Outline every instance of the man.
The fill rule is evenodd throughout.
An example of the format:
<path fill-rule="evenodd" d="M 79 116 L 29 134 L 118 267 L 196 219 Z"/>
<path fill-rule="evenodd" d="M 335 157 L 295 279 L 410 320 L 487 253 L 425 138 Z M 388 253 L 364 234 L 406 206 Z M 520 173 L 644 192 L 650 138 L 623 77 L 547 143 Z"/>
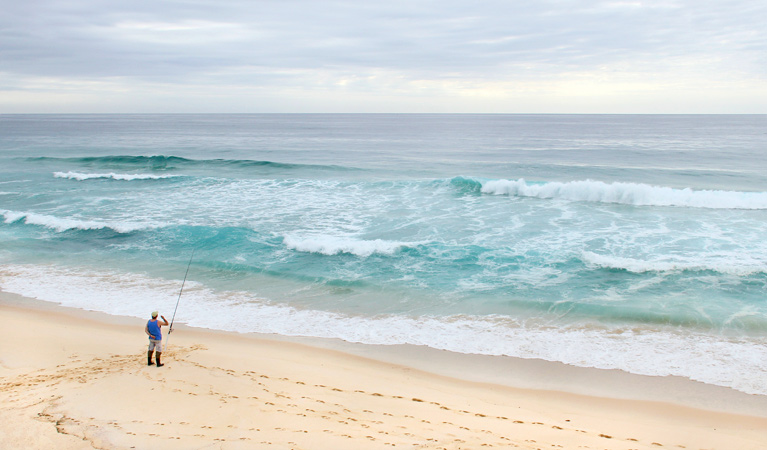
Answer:
<path fill-rule="evenodd" d="M 164 323 L 160 323 L 157 318 L 158 312 L 156 311 L 152 313 L 152 319 L 148 321 L 145 330 L 146 334 L 149 336 L 148 359 L 148 365 L 153 365 L 152 360 L 152 355 L 156 350 L 156 363 L 157 367 L 161 367 L 165 364 L 161 364 L 162 340 L 161 327 L 170 325 L 164 316 L 160 316 Z"/>

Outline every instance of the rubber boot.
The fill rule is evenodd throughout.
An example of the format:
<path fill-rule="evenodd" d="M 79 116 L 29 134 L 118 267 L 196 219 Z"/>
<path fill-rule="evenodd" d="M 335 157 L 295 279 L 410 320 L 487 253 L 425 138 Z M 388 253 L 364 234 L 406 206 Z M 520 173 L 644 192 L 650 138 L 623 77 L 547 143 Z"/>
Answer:
<path fill-rule="evenodd" d="M 153 365 L 152 358 L 153 351 L 148 351 L 148 364 L 146 364 L 150 366 Z"/>
<path fill-rule="evenodd" d="M 162 367 L 164 364 L 161 363 L 161 352 L 156 352 L 156 363 L 157 367 Z"/>

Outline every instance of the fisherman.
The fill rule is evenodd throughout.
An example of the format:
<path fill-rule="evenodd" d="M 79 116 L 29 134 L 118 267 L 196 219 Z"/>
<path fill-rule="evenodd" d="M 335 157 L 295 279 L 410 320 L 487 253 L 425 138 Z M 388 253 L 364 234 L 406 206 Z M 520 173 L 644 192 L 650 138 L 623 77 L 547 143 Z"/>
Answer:
<path fill-rule="evenodd" d="M 156 350 L 156 363 L 157 367 L 161 367 L 165 364 L 161 364 L 162 342 L 161 326 L 169 326 L 169 323 L 164 316 L 160 316 L 163 322 L 159 322 L 157 318 L 159 313 L 155 310 L 152 314 L 152 319 L 148 321 L 145 330 L 146 333 L 149 337 L 148 356 L 148 365 L 153 365 L 152 359 L 152 355 Z"/>

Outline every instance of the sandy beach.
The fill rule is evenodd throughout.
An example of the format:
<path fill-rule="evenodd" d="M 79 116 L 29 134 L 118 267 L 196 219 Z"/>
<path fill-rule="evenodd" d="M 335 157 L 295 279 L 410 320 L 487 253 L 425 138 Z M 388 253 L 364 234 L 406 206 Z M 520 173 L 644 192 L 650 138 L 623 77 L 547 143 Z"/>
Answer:
<path fill-rule="evenodd" d="M 764 398 L 680 379 L 641 377 L 607 371 L 568 368 L 554 363 L 522 361 L 509 358 L 481 358 L 420 349 L 384 348 L 209 331 L 176 325 L 163 356 L 165 367 L 146 366 L 145 320 L 69 309 L 0 292 L 0 310 L 4 331 L 0 346 L 0 446 L 4 449 L 203 449 L 374 449 L 393 448 L 476 449 L 480 448 L 567 449 L 767 449 L 767 402 Z"/>

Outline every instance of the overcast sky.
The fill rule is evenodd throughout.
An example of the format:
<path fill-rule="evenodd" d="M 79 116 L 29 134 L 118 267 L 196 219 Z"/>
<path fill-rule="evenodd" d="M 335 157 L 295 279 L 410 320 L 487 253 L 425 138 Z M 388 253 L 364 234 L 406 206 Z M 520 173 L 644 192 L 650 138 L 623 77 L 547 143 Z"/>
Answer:
<path fill-rule="evenodd" d="M 767 113 L 767 0 L 580 1 L 556 0 L 325 1 L 319 0 L 151 0 L 0 0 L 0 113 L 53 112 L 455 112 L 524 113 Z"/>

